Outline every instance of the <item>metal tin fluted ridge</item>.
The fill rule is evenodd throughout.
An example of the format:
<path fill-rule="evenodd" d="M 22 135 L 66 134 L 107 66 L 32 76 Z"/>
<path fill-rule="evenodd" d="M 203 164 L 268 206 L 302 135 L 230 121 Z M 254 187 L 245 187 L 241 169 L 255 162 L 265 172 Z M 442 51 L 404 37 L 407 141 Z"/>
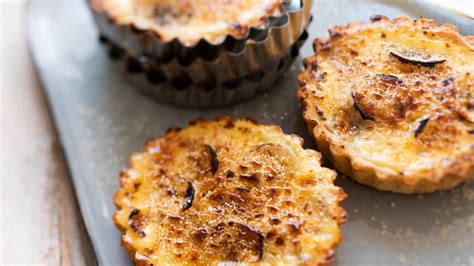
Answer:
<path fill-rule="evenodd" d="M 172 44 L 164 44 L 156 40 L 150 40 L 145 33 L 135 31 L 128 27 L 115 25 L 109 22 L 104 14 L 94 12 L 96 21 L 102 34 L 112 42 L 119 45 L 129 53 L 137 57 L 146 58 L 149 64 L 155 64 L 169 77 L 177 72 L 186 74 L 195 82 L 203 82 L 212 78 L 221 81 L 238 78 L 262 68 L 263 66 L 281 56 L 288 48 L 294 44 L 309 23 L 312 0 L 292 0 L 301 1 L 298 8 L 293 8 L 287 11 L 283 16 L 273 19 L 271 26 L 266 29 L 253 29 L 248 39 L 233 43 L 224 41 L 220 46 L 214 46 L 210 49 L 204 49 L 198 45 L 194 47 L 187 47 L 175 40 Z M 218 54 L 208 59 L 202 55 L 215 53 Z M 181 50 L 185 52 L 173 53 Z"/>

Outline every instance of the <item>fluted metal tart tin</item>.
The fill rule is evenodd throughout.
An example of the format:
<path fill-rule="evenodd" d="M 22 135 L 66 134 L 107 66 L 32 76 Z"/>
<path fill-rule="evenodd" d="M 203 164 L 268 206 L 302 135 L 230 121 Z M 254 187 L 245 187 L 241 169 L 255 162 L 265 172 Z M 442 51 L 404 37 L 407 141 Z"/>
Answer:
<path fill-rule="evenodd" d="M 101 34 L 111 42 L 116 44 L 133 56 L 138 58 L 144 56 L 151 59 L 151 63 L 159 67 L 170 80 L 175 73 L 186 73 L 194 83 L 205 82 L 212 77 L 217 83 L 236 79 L 252 73 L 262 68 L 283 55 L 299 38 L 308 25 L 311 16 L 310 12 L 313 0 L 286 0 L 285 5 L 285 11 L 282 16 L 269 18 L 268 26 L 264 28 L 250 28 L 247 35 L 241 39 L 237 39 L 228 34 L 221 43 L 211 44 L 203 39 L 193 46 L 188 46 L 177 39 L 167 42 L 160 41 L 157 35 L 150 31 L 138 30 L 131 25 L 118 25 L 113 23 L 106 14 L 93 11 L 93 16 Z"/>
<path fill-rule="evenodd" d="M 217 82 L 212 78 L 206 81 L 195 83 L 184 73 L 175 73 L 176 77 L 172 79 L 168 79 L 161 69 L 155 65 L 148 63 L 146 59 L 135 57 L 124 50 L 106 40 L 102 39 L 105 47 L 117 70 L 130 80 L 137 89 L 162 101 L 185 107 L 201 108 L 220 107 L 246 100 L 265 90 L 271 86 L 287 68 L 299 54 L 299 50 L 308 37 L 307 31 L 304 31 L 297 41 L 280 56 L 258 70 L 243 76 L 221 82 Z"/>

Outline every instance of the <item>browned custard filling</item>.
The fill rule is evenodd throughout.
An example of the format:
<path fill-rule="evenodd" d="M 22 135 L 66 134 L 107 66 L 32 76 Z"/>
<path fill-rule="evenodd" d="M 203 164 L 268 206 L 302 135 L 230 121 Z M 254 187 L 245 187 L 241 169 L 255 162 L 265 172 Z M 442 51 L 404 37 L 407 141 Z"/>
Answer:
<path fill-rule="evenodd" d="M 92 5 L 95 10 L 107 13 L 118 24 L 134 24 L 138 29 L 155 31 L 163 41 L 169 41 L 176 38 L 185 43 L 195 43 L 204 38 L 213 44 L 219 42 L 228 35 L 236 37 L 245 37 L 250 27 L 265 27 L 269 17 L 281 15 L 283 8 L 283 0 L 92 0 Z"/>

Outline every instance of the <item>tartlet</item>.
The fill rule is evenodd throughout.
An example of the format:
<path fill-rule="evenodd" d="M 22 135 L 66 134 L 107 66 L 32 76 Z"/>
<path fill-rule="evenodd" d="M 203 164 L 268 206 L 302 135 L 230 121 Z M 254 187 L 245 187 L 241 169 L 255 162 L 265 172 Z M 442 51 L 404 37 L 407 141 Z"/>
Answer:
<path fill-rule="evenodd" d="M 116 25 L 133 25 L 136 29 L 153 31 L 164 43 L 176 39 L 189 46 L 194 45 L 203 39 L 212 44 L 217 44 L 221 42 L 229 35 L 237 39 L 245 38 L 251 28 L 262 28 L 266 27 L 270 17 L 282 15 L 284 7 L 282 0 L 207 0 L 91 0 L 91 6 L 96 12 L 105 13 Z"/>
<path fill-rule="evenodd" d="M 122 244 L 137 265 L 164 265 L 175 264 L 214 265 L 225 263 L 242 263 L 238 265 L 273 265 L 280 264 L 303 265 L 316 265 L 329 263 L 334 256 L 334 250 L 343 238 L 339 226 L 345 219 L 345 212 L 338 204 L 345 196 L 344 192 L 333 184 L 336 175 L 334 171 L 320 166 L 321 155 L 315 151 L 302 149 L 302 139 L 294 135 L 285 135 L 279 127 L 259 124 L 249 119 L 232 120 L 228 118 L 218 118 L 214 120 L 195 120 L 185 129 L 170 129 L 163 138 L 148 141 L 143 152 L 132 154 L 131 167 L 121 173 L 120 188 L 114 198 L 117 208 L 114 218 L 115 223 L 122 232 Z"/>
<path fill-rule="evenodd" d="M 372 16 L 370 23 L 357 22 L 330 29 L 330 39 L 316 39 L 314 43 L 315 55 L 305 59 L 305 71 L 299 75 L 300 88 L 298 98 L 304 109 L 303 116 L 318 147 L 330 160 L 336 169 L 361 183 L 383 190 L 404 193 L 421 193 L 452 188 L 460 183 L 474 178 L 474 37 L 460 35 L 455 26 L 448 24 L 437 26 L 433 20 L 425 19 L 414 21 L 402 16 L 391 20 L 383 16 Z"/>

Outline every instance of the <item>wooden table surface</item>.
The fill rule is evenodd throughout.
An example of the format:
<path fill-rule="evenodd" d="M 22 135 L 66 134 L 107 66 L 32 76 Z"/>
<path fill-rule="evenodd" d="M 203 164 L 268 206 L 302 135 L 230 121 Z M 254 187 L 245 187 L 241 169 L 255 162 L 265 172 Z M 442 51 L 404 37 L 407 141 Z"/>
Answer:
<path fill-rule="evenodd" d="M 88 237 L 83 224 L 57 136 L 39 80 L 35 72 L 26 42 L 24 17 L 26 9 L 25 0 L 0 0 L 1 14 L 0 51 L 1 62 L 0 67 L 0 150 L 1 200 L 0 265 L 11 264 L 76 265 L 94 265 L 95 261 Z"/>

